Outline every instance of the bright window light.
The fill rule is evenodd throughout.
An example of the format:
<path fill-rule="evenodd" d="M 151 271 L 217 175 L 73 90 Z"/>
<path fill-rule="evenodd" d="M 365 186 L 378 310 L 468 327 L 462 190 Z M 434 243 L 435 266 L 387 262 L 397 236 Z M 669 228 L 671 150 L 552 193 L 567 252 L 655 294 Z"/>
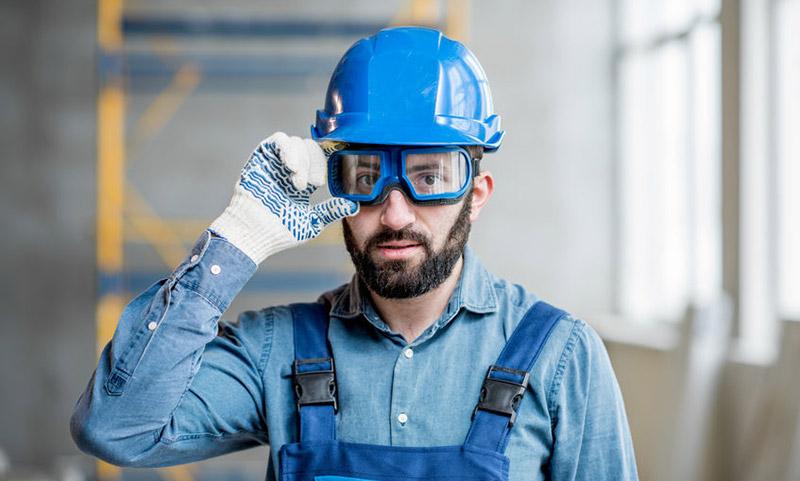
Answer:
<path fill-rule="evenodd" d="M 691 278 L 689 290 L 696 302 L 703 304 L 714 301 L 721 288 L 722 278 L 721 247 L 722 243 L 720 214 L 721 210 L 720 173 L 721 165 L 720 138 L 720 87 L 717 75 L 720 69 L 719 35 L 719 25 L 714 23 L 700 25 L 689 37 L 692 77 L 691 81 L 692 129 L 688 132 L 691 149 L 689 172 L 691 184 L 689 188 L 690 210 L 690 244 Z"/>
<path fill-rule="evenodd" d="M 786 0 L 776 3 L 775 17 L 777 34 L 776 49 L 776 94 L 777 140 L 776 146 L 778 205 L 778 280 L 779 290 L 778 306 L 779 314 L 785 319 L 800 320 L 800 95 L 798 91 L 800 84 L 800 1 L 796 0 L 791 1 Z"/>
<path fill-rule="evenodd" d="M 651 2 L 623 1 L 620 9 L 622 30 L 620 59 L 618 64 L 619 160 L 619 194 L 620 225 L 619 246 L 620 271 L 619 310 L 622 315 L 637 321 L 680 320 L 689 302 L 710 302 L 721 290 L 719 103 L 719 28 L 715 19 L 696 21 L 701 12 L 695 2 L 682 0 L 674 2 Z M 647 10 L 645 2 L 659 11 Z"/>

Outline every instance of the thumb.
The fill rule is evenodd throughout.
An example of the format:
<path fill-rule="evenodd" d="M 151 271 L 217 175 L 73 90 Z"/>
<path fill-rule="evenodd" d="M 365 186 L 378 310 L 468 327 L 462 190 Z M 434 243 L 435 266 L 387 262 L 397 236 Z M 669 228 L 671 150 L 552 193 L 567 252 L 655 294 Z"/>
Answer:
<path fill-rule="evenodd" d="M 334 197 L 318 204 L 313 207 L 313 211 L 318 215 L 320 220 L 324 227 L 340 219 L 357 214 L 359 210 L 359 204 L 355 202 L 342 198 Z"/>

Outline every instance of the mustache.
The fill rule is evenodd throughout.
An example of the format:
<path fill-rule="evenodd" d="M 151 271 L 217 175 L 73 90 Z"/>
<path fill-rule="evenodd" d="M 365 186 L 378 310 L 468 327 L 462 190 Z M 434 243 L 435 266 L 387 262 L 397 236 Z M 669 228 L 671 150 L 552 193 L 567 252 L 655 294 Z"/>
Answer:
<path fill-rule="evenodd" d="M 415 243 L 420 244 L 429 255 L 431 253 L 430 240 L 423 234 L 407 227 L 399 230 L 384 229 L 372 236 L 367 242 L 364 250 L 369 251 L 375 248 L 380 244 L 388 242 L 401 241 L 409 241 Z"/>

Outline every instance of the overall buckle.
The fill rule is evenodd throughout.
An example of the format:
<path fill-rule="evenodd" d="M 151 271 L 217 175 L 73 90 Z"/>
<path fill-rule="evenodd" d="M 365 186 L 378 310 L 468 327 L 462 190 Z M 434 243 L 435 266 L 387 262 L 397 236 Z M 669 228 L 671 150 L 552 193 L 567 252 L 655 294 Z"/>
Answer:
<path fill-rule="evenodd" d="M 329 404 L 333 406 L 334 412 L 338 412 L 337 393 L 337 386 L 335 376 L 335 368 L 333 358 L 313 358 L 309 359 L 295 360 L 293 364 L 294 389 L 297 397 L 297 405 L 298 411 L 302 406 L 309 405 L 325 405 Z M 329 369 L 321 369 L 301 371 L 301 366 L 311 364 L 323 364 L 328 363 Z"/>
<path fill-rule="evenodd" d="M 473 412 L 473 419 L 479 409 L 502 415 L 509 416 L 509 427 L 513 426 L 521 399 L 524 395 L 529 382 L 530 372 L 491 365 L 482 385 L 479 401 Z M 493 372 L 503 372 L 523 378 L 521 382 L 516 382 L 509 380 L 492 377 Z"/>

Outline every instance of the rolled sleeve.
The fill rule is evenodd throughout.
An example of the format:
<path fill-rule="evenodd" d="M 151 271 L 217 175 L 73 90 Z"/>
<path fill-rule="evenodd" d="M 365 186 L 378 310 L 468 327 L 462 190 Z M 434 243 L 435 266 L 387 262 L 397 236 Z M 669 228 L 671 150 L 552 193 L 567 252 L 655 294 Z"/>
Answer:
<path fill-rule="evenodd" d="M 256 271 L 257 266 L 250 258 L 237 248 L 221 237 L 212 236 L 210 231 L 205 231 L 195 244 L 188 258 L 177 268 L 172 277 L 176 279 L 179 285 L 194 292 L 203 297 L 221 313 L 226 311 L 232 301 Z"/>

